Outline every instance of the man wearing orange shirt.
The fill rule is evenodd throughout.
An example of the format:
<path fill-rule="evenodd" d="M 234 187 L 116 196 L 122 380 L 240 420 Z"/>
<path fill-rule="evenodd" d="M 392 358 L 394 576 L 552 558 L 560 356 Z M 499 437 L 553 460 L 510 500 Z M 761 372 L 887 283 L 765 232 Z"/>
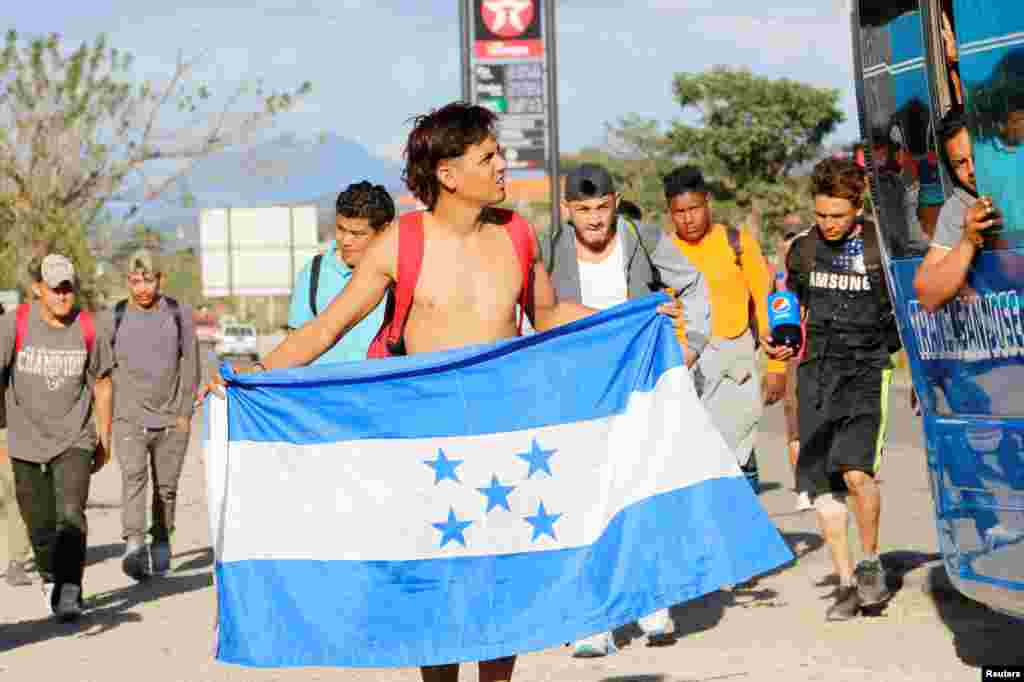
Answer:
<path fill-rule="evenodd" d="M 757 331 L 763 344 L 769 343 L 767 298 L 771 290 L 771 277 L 768 265 L 756 240 L 742 230 L 730 236 L 730 228 L 712 222 L 709 193 L 700 169 L 690 166 L 676 168 L 662 180 L 674 231 L 673 242 L 704 275 L 711 294 L 712 338 L 697 364 L 703 378 L 702 399 L 713 421 L 733 451 L 756 491 L 758 487 L 756 458 L 754 454 L 755 440 L 764 404 L 773 404 L 783 397 L 786 386 L 785 363 L 769 360 L 763 388 L 758 362 L 756 342 L 751 330 L 749 300 L 755 301 Z"/>

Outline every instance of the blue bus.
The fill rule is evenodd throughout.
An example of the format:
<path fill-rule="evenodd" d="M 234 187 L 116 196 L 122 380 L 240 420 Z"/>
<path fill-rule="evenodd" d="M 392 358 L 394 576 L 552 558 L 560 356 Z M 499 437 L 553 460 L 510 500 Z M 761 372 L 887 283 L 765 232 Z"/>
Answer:
<path fill-rule="evenodd" d="M 860 121 L 871 185 L 871 202 L 883 245 L 887 275 L 921 410 L 928 467 L 940 548 L 949 577 L 960 592 L 1001 612 L 1024 619 L 1024 0 L 854 0 L 852 8 L 853 51 Z M 973 261 L 965 292 L 939 310 L 931 313 L 916 301 L 913 278 L 929 243 L 941 205 L 952 194 L 953 182 L 935 142 L 936 124 L 951 107 L 961 107 L 969 120 L 979 194 L 991 197 L 1003 216 L 1003 226 Z"/>

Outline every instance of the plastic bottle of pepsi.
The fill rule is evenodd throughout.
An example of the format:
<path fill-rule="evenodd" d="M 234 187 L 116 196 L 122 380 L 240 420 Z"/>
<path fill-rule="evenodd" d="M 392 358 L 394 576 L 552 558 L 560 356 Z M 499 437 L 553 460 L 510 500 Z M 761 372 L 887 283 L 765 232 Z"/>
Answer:
<path fill-rule="evenodd" d="M 780 291 L 769 295 L 767 300 L 768 318 L 771 336 L 774 344 L 787 346 L 798 352 L 802 345 L 802 337 L 800 307 L 798 300 L 794 294 L 788 291 Z"/>

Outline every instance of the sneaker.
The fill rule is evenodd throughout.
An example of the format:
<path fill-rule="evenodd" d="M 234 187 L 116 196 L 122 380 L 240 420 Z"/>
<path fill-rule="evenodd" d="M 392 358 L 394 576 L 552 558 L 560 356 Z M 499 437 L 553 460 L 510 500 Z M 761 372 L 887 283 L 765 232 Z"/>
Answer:
<path fill-rule="evenodd" d="M 858 596 L 863 605 L 875 605 L 885 601 L 890 594 L 885 581 L 885 571 L 880 560 L 867 561 L 863 560 L 857 566 L 854 573 Z"/>
<path fill-rule="evenodd" d="M 605 632 L 576 642 L 572 656 L 575 658 L 590 658 L 603 657 L 615 652 L 615 647 L 610 633 Z"/>
<path fill-rule="evenodd" d="M 858 615 L 861 605 L 861 601 L 856 587 L 852 586 L 840 586 L 835 593 L 835 602 L 829 608 L 826 613 L 826 620 L 831 621 L 843 621 L 852 619 Z"/>
<path fill-rule="evenodd" d="M 639 620 L 639 626 L 644 632 L 649 646 L 657 646 L 672 643 L 675 639 L 668 609 L 662 609 Z"/>
<path fill-rule="evenodd" d="M 46 612 L 50 614 L 54 613 L 53 595 L 55 587 L 53 582 L 44 582 L 42 584 L 42 594 L 44 601 Z"/>
<path fill-rule="evenodd" d="M 78 619 L 83 613 L 83 605 L 81 595 L 81 586 L 66 583 L 61 586 L 59 599 L 55 609 L 55 613 L 58 619 L 63 622 L 69 622 Z"/>
<path fill-rule="evenodd" d="M 32 582 L 25 570 L 24 566 L 21 562 L 13 560 L 9 562 L 6 574 L 6 580 L 7 584 L 13 587 L 30 585 Z"/>
<path fill-rule="evenodd" d="M 122 561 L 122 569 L 125 574 L 137 581 L 144 581 L 150 576 L 149 565 L 149 559 L 146 544 L 141 544 L 129 543 L 126 547 L 126 551 Z"/>
<path fill-rule="evenodd" d="M 169 543 L 164 542 L 150 544 L 151 575 L 161 577 L 165 576 L 170 571 L 171 549 Z"/>
<path fill-rule="evenodd" d="M 809 495 L 806 491 L 798 492 L 796 507 L 796 511 L 807 511 L 814 508 Z"/>

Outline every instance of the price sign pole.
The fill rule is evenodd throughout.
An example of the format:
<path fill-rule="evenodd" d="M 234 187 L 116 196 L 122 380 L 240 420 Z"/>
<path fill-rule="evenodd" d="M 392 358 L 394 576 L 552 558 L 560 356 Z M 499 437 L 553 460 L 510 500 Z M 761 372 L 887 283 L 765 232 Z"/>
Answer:
<path fill-rule="evenodd" d="M 557 82 L 555 67 L 555 0 L 459 0 L 459 13 L 462 30 L 462 91 L 464 99 L 489 108 L 498 115 L 498 141 L 504 149 L 510 169 L 546 169 L 551 183 L 553 226 L 560 220 L 559 197 Z"/>

